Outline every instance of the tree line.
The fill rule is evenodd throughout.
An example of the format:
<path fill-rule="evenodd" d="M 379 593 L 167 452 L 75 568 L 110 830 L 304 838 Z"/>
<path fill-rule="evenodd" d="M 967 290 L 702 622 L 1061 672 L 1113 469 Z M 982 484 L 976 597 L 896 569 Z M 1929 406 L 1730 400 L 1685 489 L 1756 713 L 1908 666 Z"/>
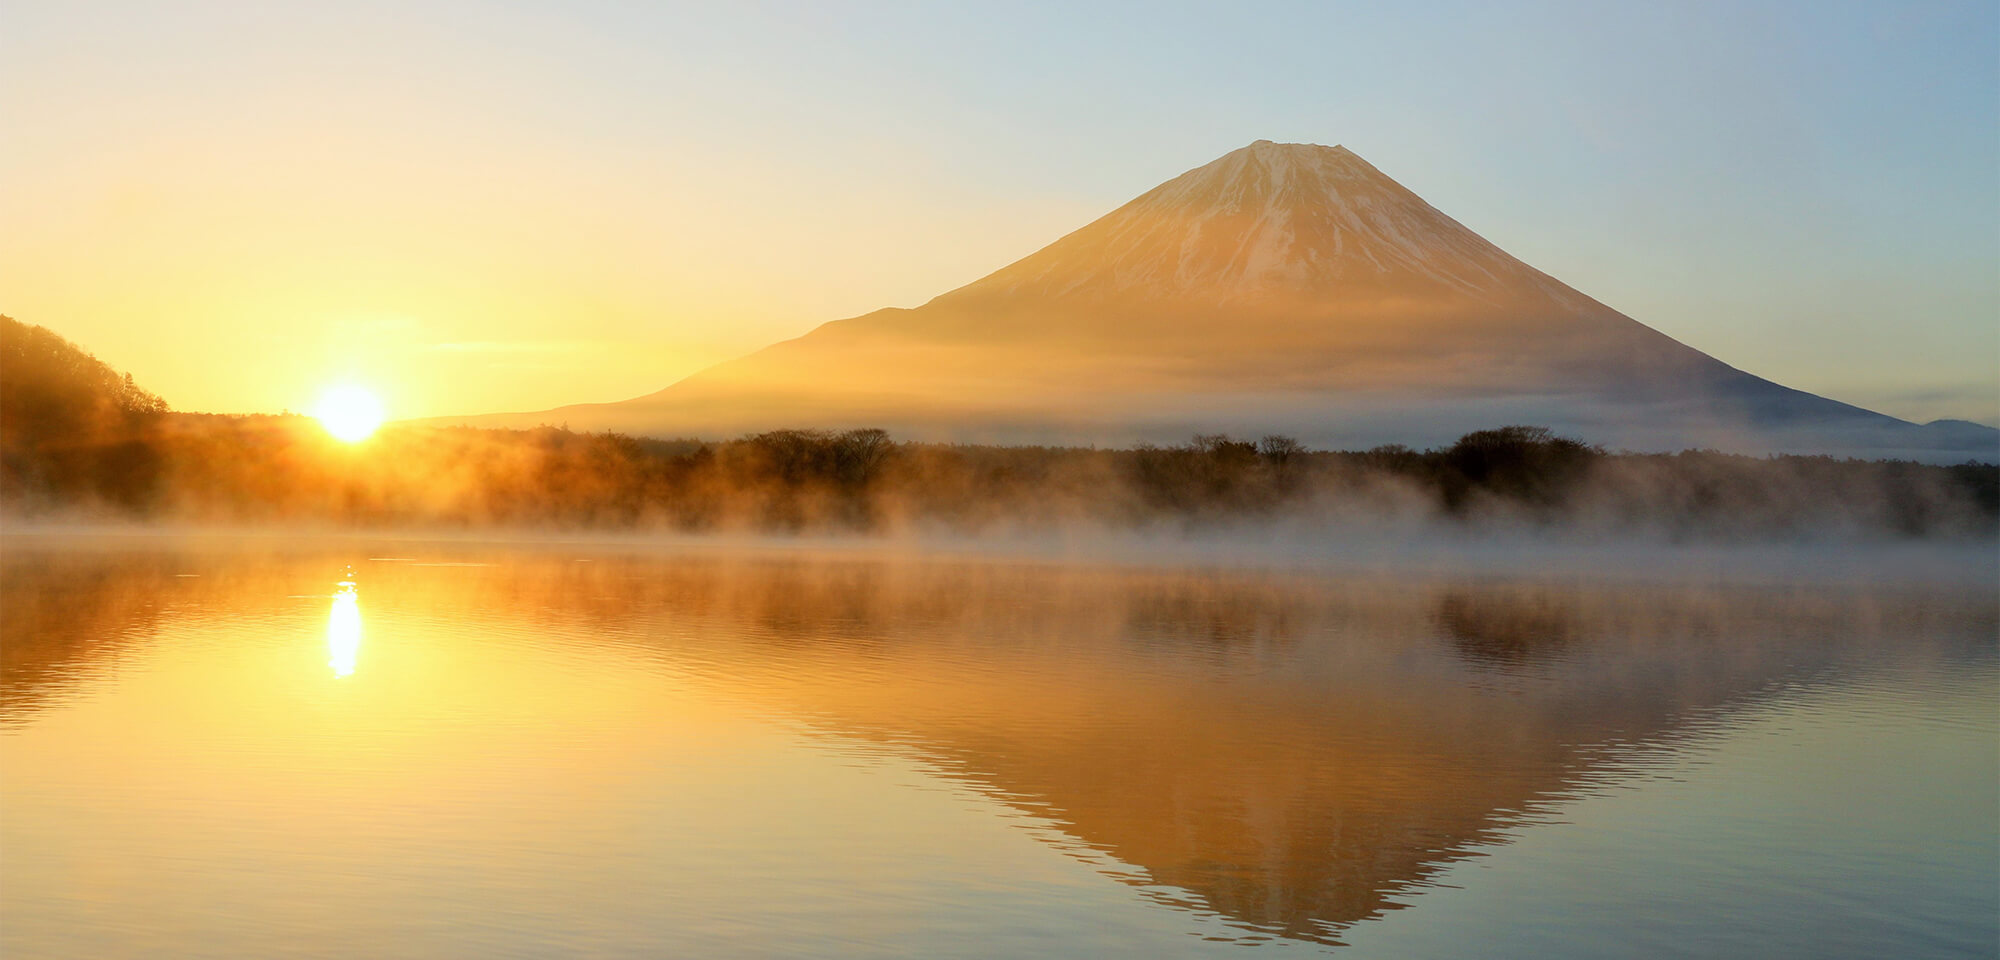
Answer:
<path fill-rule="evenodd" d="M 1661 454 L 1615 453 L 1529 425 L 1482 430 L 1435 449 L 1311 450 L 1282 434 L 1252 440 L 1205 434 L 1180 445 L 1111 449 L 900 442 L 881 430 L 776 430 L 725 441 L 665 440 L 546 427 L 526 430 L 389 426 L 361 445 L 342 444 L 305 417 L 180 414 L 94 358 L 45 330 L 0 317 L 0 503 L 10 513 L 207 523 L 443 528 L 536 527 L 617 530 L 872 533 L 929 530 L 971 534 L 1083 528 L 1193 529 L 1280 521 L 1351 525 L 1507 526 L 1557 532 L 1731 539 L 1833 535 L 1992 538 L 2000 527 L 2000 466 L 1974 463 L 1949 466 L 1797 456 L 1751 457 L 1701 451 Z"/>

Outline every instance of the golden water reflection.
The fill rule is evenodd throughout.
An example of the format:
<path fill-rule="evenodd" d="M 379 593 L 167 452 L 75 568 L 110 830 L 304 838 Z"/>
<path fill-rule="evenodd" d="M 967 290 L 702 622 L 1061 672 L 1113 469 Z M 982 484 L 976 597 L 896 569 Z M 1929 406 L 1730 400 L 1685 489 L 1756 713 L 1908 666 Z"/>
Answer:
<path fill-rule="evenodd" d="M 0 954 L 119 954 L 78 938 L 199 923 L 249 956 L 279 951 L 285 936 L 323 927 L 322 903 L 359 917 L 350 946 L 437 935 L 439 914 L 469 918 L 452 936 L 541 937 L 556 911 L 645 939 L 702 927 L 724 948 L 773 902 L 816 916 L 889 910 L 920 887 L 987 917 L 1029 916 L 1074 942 L 1100 930 L 1203 936 L 1332 944 L 1437 887 L 1449 867 L 1504 839 L 1546 801 L 1635 777 L 1633 746 L 1703 734 L 1711 716 L 1878 661 L 1989 677 L 2000 611 L 1990 591 L 1949 588 L 1529 581 L 746 555 L 598 552 L 425 545 L 425 562 L 369 561 L 320 608 L 330 558 L 356 552 L 348 543 L 313 551 L 11 551 L 0 558 L 0 791 L 13 892 L 0 897 Z M 1095 886 L 1033 879 L 1069 866 L 1001 859 L 1012 846 L 973 847 L 991 820 L 1018 826 L 1112 882 Z M 352 677 L 362 639 L 357 583 L 365 576 L 378 635 L 365 683 L 327 685 L 308 645 L 262 638 L 310 638 L 325 608 L 329 668 Z M 176 865 L 171 883 L 125 870 L 113 849 Z M 260 924 L 230 926 L 249 909 L 204 913 L 166 898 L 195 888 L 186 903 L 255 903 Z M 126 913 L 124 926 L 100 924 L 107 901 Z M 1088 916 L 1067 928 L 1054 918 L 1074 904 Z M 340 824 L 315 844 L 300 824 Z M 132 878 L 108 898 L 95 877 Z"/>
<path fill-rule="evenodd" d="M 342 582 L 334 595 L 327 625 L 327 643 L 329 655 L 329 666 L 336 678 L 347 678 L 355 672 L 361 643 L 362 625 L 356 586 L 350 582 Z"/>

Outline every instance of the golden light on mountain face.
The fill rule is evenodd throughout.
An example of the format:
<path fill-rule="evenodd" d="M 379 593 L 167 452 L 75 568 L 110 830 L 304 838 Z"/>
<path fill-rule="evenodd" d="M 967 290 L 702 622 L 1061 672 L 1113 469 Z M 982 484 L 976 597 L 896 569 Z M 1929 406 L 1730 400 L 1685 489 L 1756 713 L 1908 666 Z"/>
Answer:
<path fill-rule="evenodd" d="M 343 385 L 328 389 L 321 397 L 313 412 L 314 416 L 332 436 L 346 443 L 358 443 L 372 435 L 384 420 L 384 406 L 373 393 L 359 386 Z"/>

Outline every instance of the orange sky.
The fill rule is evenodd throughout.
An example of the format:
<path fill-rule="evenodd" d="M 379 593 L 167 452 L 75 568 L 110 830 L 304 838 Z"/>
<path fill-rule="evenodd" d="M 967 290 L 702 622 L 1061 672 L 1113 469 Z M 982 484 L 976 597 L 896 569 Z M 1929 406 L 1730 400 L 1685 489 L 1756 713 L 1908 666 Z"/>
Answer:
<path fill-rule="evenodd" d="M 896 297 L 921 301 L 943 276 L 960 283 L 1035 246 L 1022 208 L 923 209 L 919 198 L 875 188 L 826 197 L 774 189 L 770 173 L 689 145 L 682 155 L 594 158 L 555 148 L 494 161 L 480 147 L 424 135 L 413 117 L 408 131 L 375 121 L 336 135 L 300 124 L 237 132 L 224 149 L 200 136 L 163 130 L 66 168 L 38 170 L 39 191 L 15 198 L 13 222 L 36 224 L 33 240 L 16 232 L 0 248 L 10 282 L 2 312 L 56 329 L 185 409 L 239 412 L 306 408 L 329 382 L 349 379 L 380 391 L 394 416 L 532 409 L 645 394 L 697 369 Z M 891 234 L 929 233 L 938 241 L 913 251 Z"/>
<path fill-rule="evenodd" d="M 1256 139 L 1344 144 L 1508 252 L 1644 323 L 1754 374 L 1903 417 L 2000 419 L 2000 142 L 1992 86 L 2000 20 L 1989 3 L 1829 10 L 1810 4 L 1512 10 L 1472 3 L 1401 12 L 1312 5 L 1235 19 L 1184 8 L 1155 10 L 1142 32 L 1111 8 L 1024 8 L 1002 22 L 956 7 L 834 12 L 806 7 L 494 6 L 447 0 L 308 8 L 213 0 L 173 6 L 84 1 L 0 12 L 10 54 L 0 61 L 0 311 L 70 337 L 182 409 L 239 412 L 303 409 L 331 382 L 373 385 L 396 417 L 536 409 L 644 395 L 715 361 L 881 306 L 912 306 L 1010 263 L 1167 179 Z"/>

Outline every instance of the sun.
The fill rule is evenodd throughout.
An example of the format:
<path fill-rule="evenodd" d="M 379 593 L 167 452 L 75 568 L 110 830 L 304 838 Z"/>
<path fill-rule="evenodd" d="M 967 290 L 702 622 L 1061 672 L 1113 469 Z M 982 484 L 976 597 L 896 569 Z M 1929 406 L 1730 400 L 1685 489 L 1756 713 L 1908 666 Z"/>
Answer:
<path fill-rule="evenodd" d="M 366 439 L 374 433 L 384 419 L 384 406 L 373 393 L 361 387 L 350 385 L 332 387 L 322 394 L 312 414 L 332 436 L 344 442 L 356 443 Z"/>

